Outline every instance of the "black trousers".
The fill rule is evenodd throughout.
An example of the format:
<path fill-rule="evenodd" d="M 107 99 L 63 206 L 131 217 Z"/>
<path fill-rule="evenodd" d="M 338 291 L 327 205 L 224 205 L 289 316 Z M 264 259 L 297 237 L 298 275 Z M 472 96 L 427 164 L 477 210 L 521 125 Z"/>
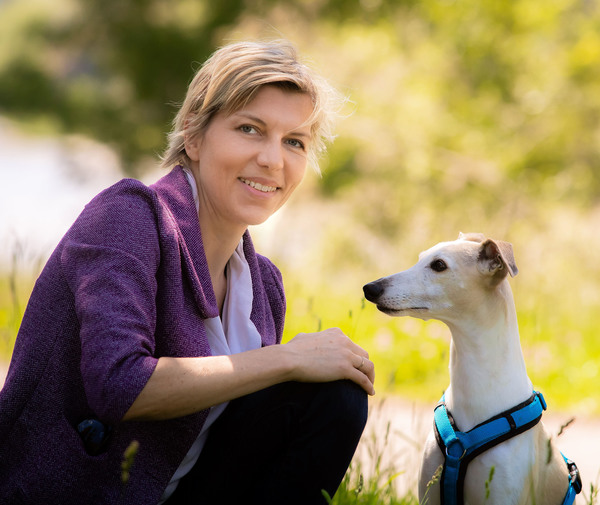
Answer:
<path fill-rule="evenodd" d="M 167 503 L 171 505 L 253 505 L 324 505 L 322 490 L 334 495 L 350 463 L 366 423 L 368 410 L 367 395 L 359 386 L 347 380 L 328 383 L 283 383 L 232 401 L 212 427 L 205 446 L 198 461 L 189 474 L 184 477 Z"/>

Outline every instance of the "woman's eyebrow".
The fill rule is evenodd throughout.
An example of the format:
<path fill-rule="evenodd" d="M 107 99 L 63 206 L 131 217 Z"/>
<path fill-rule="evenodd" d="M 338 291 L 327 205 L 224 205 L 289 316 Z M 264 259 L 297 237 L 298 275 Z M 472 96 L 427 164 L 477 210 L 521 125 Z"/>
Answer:
<path fill-rule="evenodd" d="M 260 124 L 263 127 L 267 125 L 267 123 L 259 117 L 249 112 L 239 111 L 232 114 L 236 116 L 241 116 L 245 118 L 253 121 Z M 289 133 L 293 135 L 309 139 L 312 138 L 312 132 L 305 132 L 298 130 L 292 129 Z M 305 125 L 301 125 L 297 128 L 303 127 Z"/>
<path fill-rule="evenodd" d="M 242 111 L 238 111 L 233 114 L 235 116 L 242 116 L 248 119 L 261 124 L 262 126 L 266 126 L 266 122 L 259 117 L 251 113 Z"/>

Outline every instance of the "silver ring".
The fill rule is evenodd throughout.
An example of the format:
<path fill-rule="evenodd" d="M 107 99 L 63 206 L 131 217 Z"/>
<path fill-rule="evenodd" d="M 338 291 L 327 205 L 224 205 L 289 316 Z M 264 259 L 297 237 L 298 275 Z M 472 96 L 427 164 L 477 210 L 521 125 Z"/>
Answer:
<path fill-rule="evenodd" d="M 364 364 L 364 360 L 365 360 L 363 356 L 360 364 L 357 368 L 359 370 L 361 370 Z"/>

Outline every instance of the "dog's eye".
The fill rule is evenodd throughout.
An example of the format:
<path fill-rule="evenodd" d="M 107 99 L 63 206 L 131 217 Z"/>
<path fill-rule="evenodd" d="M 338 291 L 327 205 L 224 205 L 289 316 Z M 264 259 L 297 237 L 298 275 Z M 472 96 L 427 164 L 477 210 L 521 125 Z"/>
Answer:
<path fill-rule="evenodd" d="M 447 265 L 444 261 L 440 259 L 436 259 L 430 263 L 430 268 L 435 271 L 437 272 L 441 272 L 447 269 Z"/>

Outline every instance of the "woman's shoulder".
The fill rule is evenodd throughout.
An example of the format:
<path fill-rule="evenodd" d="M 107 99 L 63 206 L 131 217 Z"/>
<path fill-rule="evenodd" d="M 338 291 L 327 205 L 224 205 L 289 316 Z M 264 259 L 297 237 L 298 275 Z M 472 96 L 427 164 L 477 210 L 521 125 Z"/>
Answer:
<path fill-rule="evenodd" d="M 124 178 L 103 190 L 94 197 L 86 206 L 103 205 L 109 202 L 112 204 L 122 201 L 124 203 L 129 200 L 147 200 L 150 202 L 156 200 L 156 191 L 139 180 L 132 178 Z"/>
<path fill-rule="evenodd" d="M 193 207 L 192 196 L 185 193 L 187 183 L 183 177 L 181 170 L 174 169 L 154 183 L 149 185 L 137 179 L 131 178 L 124 178 L 99 193 L 86 205 L 83 214 L 89 217 L 118 217 L 120 221 L 130 221 L 152 219 L 159 222 L 164 221 L 173 224 L 181 218 L 180 214 L 186 216 L 189 212 L 196 218 L 196 213 L 187 209 Z"/>
<path fill-rule="evenodd" d="M 75 229 L 87 228 L 92 229 L 99 227 L 127 228 L 134 225 L 137 229 L 145 223 L 149 223 L 154 220 L 155 208 L 157 204 L 157 197 L 151 189 L 140 181 L 133 179 L 123 179 L 99 193 L 87 203 L 74 224 Z"/>

